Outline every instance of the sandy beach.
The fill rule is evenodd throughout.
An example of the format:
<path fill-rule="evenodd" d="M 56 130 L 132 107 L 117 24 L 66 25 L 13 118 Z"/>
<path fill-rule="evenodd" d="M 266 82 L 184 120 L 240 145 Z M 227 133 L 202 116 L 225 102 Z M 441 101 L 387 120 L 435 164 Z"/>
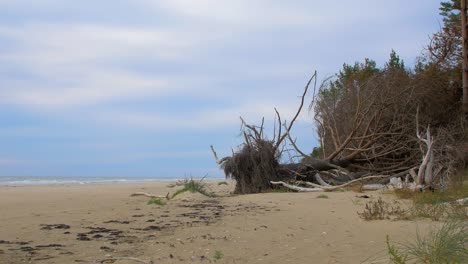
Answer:
<path fill-rule="evenodd" d="M 272 193 L 236 196 L 229 195 L 235 184 L 219 185 L 214 181 L 209 181 L 208 187 L 221 197 L 211 198 L 198 194 L 184 193 L 163 205 L 147 205 L 149 198 L 141 196 L 129 197 L 132 192 L 143 192 L 164 195 L 168 192 L 173 193 L 181 187 L 168 187 L 168 182 L 136 184 L 106 184 L 27 186 L 0 186 L 0 263 L 95 263 L 108 257 L 131 257 L 158 263 L 386 263 L 385 238 L 388 234 L 393 241 L 404 241 L 412 238 L 418 227 L 432 224 L 428 222 L 400 221 L 364 221 L 355 213 L 362 210 L 367 201 L 381 197 L 388 200 L 394 199 L 392 195 L 378 192 L 366 192 L 371 198 L 359 198 L 363 194 L 350 191 L 327 193 L 328 198 L 316 198 L 321 193 Z M 129 260 L 118 260 L 113 263 L 139 263 Z"/>

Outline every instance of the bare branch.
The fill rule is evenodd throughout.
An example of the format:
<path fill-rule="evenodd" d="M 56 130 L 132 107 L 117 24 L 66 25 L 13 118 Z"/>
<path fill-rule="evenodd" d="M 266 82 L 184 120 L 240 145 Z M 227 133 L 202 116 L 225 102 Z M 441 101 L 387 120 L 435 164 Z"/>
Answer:
<path fill-rule="evenodd" d="M 315 70 L 315 72 L 309 80 L 307 84 L 304 89 L 304 91 L 301 97 L 301 102 L 297 111 L 294 117 L 290 123 L 287 129 L 287 132 L 282 135 L 276 143 L 274 150 L 277 150 L 280 145 L 282 142 L 284 140 L 291 129 L 293 125 L 300 113 L 304 104 L 305 98 L 306 95 L 310 84 L 314 78 L 317 78 L 317 73 Z"/>

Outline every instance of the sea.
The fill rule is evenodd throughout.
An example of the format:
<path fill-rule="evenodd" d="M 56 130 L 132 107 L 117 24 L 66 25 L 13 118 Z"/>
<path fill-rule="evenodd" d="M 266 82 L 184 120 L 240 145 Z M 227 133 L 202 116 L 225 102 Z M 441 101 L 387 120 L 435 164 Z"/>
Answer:
<path fill-rule="evenodd" d="M 57 177 L 53 176 L 29 176 L 25 177 L 19 176 L 0 176 L 0 185 L 16 186 L 19 185 L 51 185 L 74 184 L 114 184 L 137 183 L 171 181 L 181 180 L 185 177 L 176 178 L 178 177 L 114 177 L 110 176 L 106 177 L 83 177 L 61 176 Z M 223 179 L 220 177 L 208 176 L 203 179 Z"/>

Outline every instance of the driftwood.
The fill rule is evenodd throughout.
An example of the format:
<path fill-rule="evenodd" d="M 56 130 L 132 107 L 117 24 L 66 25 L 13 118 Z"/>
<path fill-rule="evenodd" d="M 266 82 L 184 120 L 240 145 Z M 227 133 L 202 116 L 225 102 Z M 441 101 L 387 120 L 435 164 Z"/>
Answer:
<path fill-rule="evenodd" d="M 289 189 L 301 192 L 309 192 L 328 191 L 332 191 L 350 186 L 365 181 L 380 179 L 396 178 L 403 174 L 402 173 L 395 175 L 377 175 L 364 177 L 357 179 L 355 179 L 343 184 L 335 186 L 328 184 L 322 180 L 318 180 L 319 184 L 314 183 L 305 181 L 296 181 L 297 184 L 301 184 L 313 187 L 314 188 L 307 188 L 301 187 L 294 185 L 288 184 L 282 181 L 275 182 L 271 181 L 270 183 L 274 185 L 281 185 Z M 360 188 L 363 190 L 376 190 L 383 189 L 388 187 L 388 185 L 380 184 L 365 184 Z M 319 174 L 317 172 L 316 177 L 319 179 L 321 179 Z"/>
<path fill-rule="evenodd" d="M 145 196 L 151 198 L 156 198 L 169 199 L 169 196 L 170 198 L 169 192 L 165 195 L 167 196 L 160 196 L 147 193 L 143 192 L 135 192 L 137 193 L 133 193 L 129 196 L 133 197 L 136 196 Z"/>
<path fill-rule="evenodd" d="M 467 202 L 468 202 L 468 197 L 464 198 L 462 198 L 455 201 L 457 203 L 463 205 Z"/>

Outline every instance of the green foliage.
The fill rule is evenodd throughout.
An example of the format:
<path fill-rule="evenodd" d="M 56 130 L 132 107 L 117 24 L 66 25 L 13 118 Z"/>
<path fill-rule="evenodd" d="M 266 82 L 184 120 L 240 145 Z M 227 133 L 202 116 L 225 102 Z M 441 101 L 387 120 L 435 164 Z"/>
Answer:
<path fill-rule="evenodd" d="M 180 194 L 185 192 L 198 193 L 210 197 L 214 197 L 215 195 L 207 190 L 206 183 L 202 181 L 205 179 L 203 178 L 197 181 L 192 178 L 188 179 L 184 179 L 181 183 L 182 186 L 183 184 L 183 188 L 178 190 L 173 194 L 171 198 L 173 198 Z"/>
<path fill-rule="evenodd" d="M 364 63 L 355 62 L 354 65 L 343 64 L 343 69 L 337 74 L 338 80 L 334 82 L 334 86 L 341 90 L 345 89 L 348 86 L 354 86 L 356 82 L 362 84 L 367 81 L 377 73 L 381 72 L 376 66 L 376 62 L 365 57 Z"/>
<path fill-rule="evenodd" d="M 161 205 L 165 205 L 165 202 L 159 198 L 154 197 L 150 199 L 147 204 L 149 205 L 154 204 L 159 205 L 163 206 Z"/>
<path fill-rule="evenodd" d="M 321 194 L 316 197 L 317 198 L 321 199 L 325 199 L 330 198 L 328 196 L 324 194 Z"/>
<path fill-rule="evenodd" d="M 439 10 L 440 10 L 440 14 L 443 18 L 443 25 L 440 31 L 437 32 L 432 35 L 431 40 L 427 48 L 427 52 L 426 57 L 421 58 L 428 61 L 428 65 L 440 67 L 447 69 L 449 71 L 461 72 L 462 50 L 461 52 L 462 41 L 460 7 L 461 9 L 460 0 L 448 0 L 450 1 L 441 2 Z"/>
<path fill-rule="evenodd" d="M 213 257 L 215 260 L 215 261 L 218 260 L 222 259 L 224 257 L 224 253 L 223 255 L 222 251 L 218 250 L 216 250 Z"/>
<path fill-rule="evenodd" d="M 460 13 L 461 5 L 460 0 L 452 0 L 445 2 L 441 2 L 441 4 L 440 9 L 439 7 L 440 13 L 439 13 L 443 18 L 444 26 L 446 27 L 450 27 L 454 26 L 459 27 L 460 23 Z"/>
<path fill-rule="evenodd" d="M 225 181 L 221 181 L 223 182 L 218 182 L 218 186 L 224 185 L 228 185 L 229 184 Z"/>
<path fill-rule="evenodd" d="M 320 147 L 314 147 L 312 153 L 309 155 L 313 158 L 322 158 L 323 154 L 323 150 L 322 147 L 318 146 Z"/>
<path fill-rule="evenodd" d="M 385 69 L 390 70 L 405 70 L 405 66 L 403 60 L 400 59 L 400 58 L 393 49 L 392 49 L 389 60 L 386 64 L 385 62 Z"/>
<path fill-rule="evenodd" d="M 345 97 L 347 91 L 351 90 L 354 86 L 362 85 L 366 82 L 377 73 L 381 72 L 376 66 L 376 62 L 367 58 L 363 63 L 355 62 L 355 65 L 343 64 L 342 70 L 336 75 L 337 79 L 329 82 L 329 87 L 320 91 L 320 95 L 323 99 L 328 100 L 332 99 L 336 101 L 340 100 L 344 95 Z"/>
<path fill-rule="evenodd" d="M 387 235 L 387 244 L 388 252 L 393 263 L 404 264 L 408 259 L 412 263 L 443 264 L 468 263 L 468 252 L 467 248 L 468 244 L 468 222 L 464 221 L 449 221 L 451 222 L 444 223 L 441 228 L 435 230 L 431 230 L 427 235 L 423 236 L 418 232 L 415 241 L 402 245 L 398 247 L 391 245 Z"/>

